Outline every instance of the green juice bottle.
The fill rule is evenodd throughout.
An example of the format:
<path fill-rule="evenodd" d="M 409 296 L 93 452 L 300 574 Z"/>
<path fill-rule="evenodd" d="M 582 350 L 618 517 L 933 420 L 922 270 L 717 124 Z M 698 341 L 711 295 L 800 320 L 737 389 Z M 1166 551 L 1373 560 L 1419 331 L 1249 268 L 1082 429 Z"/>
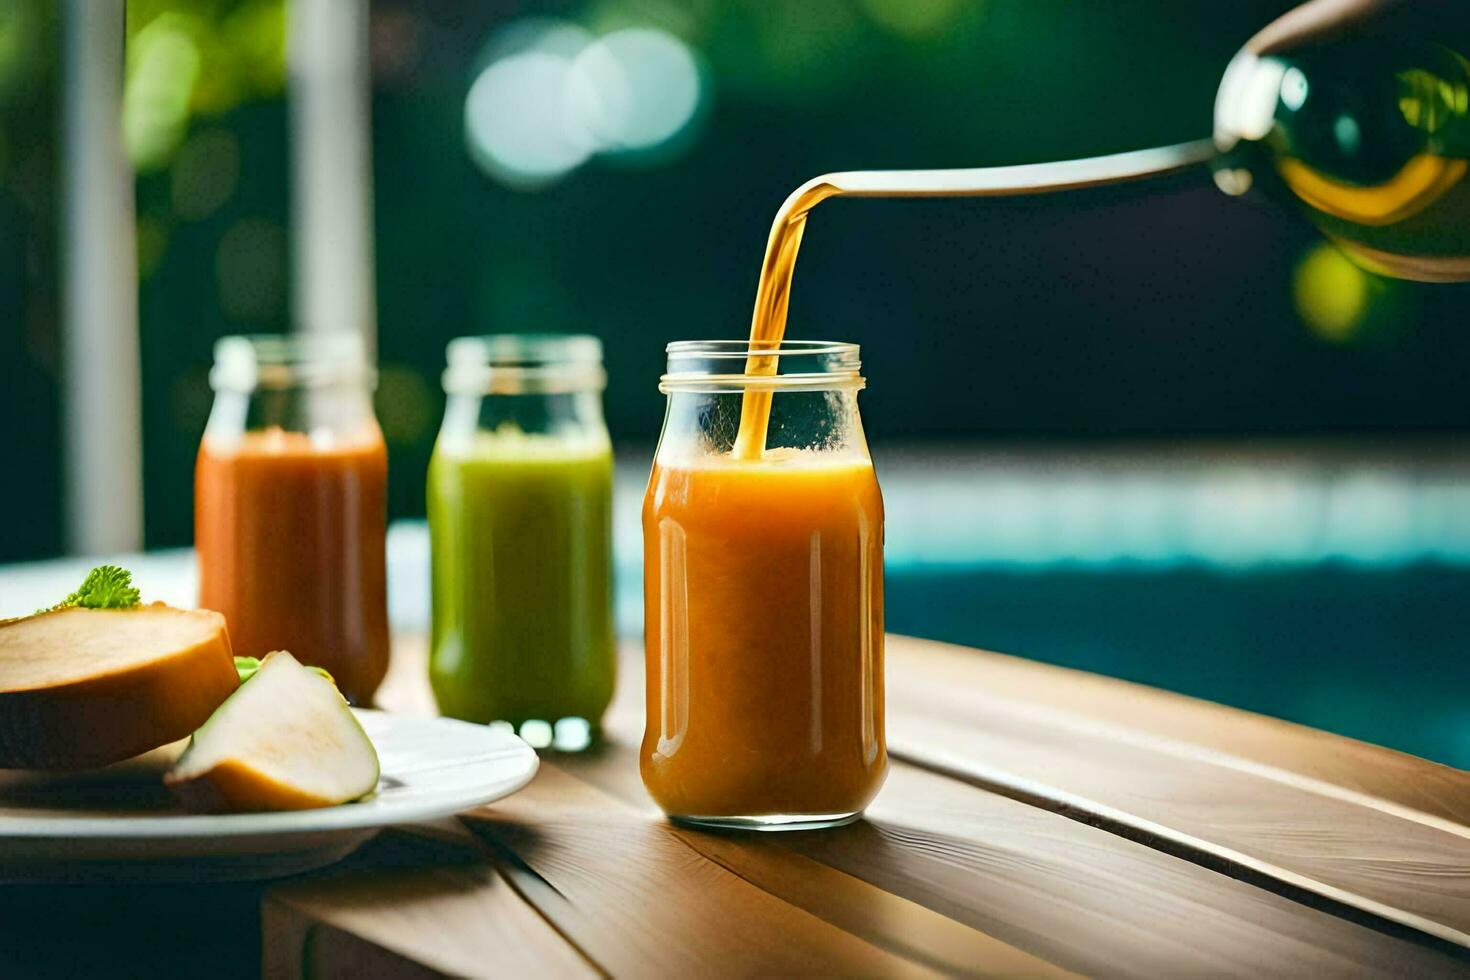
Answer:
<path fill-rule="evenodd" d="M 588 745 L 613 694 L 616 658 L 612 602 L 611 510 L 612 458 L 600 402 L 604 381 L 600 343 L 593 337 L 503 335 L 456 339 L 448 348 L 446 416 L 429 467 L 427 495 L 432 555 L 431 684 L 443 714 L 483 723 L 509 723 L 534 745 L 574 750 Z"/>

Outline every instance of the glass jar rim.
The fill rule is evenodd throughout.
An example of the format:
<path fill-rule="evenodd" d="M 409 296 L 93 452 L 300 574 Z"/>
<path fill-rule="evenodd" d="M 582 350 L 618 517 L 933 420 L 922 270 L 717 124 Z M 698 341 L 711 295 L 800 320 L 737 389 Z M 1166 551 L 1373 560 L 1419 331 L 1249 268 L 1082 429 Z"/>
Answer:
<path fill-rule="evenodd" d="M 606 375 L 602 365 L 603 345 L 599 338 L 588 334 L 506 333 L 460 337 L 450 341 L 446 348 L 446 369 L 443 375 L 444 390 L 450 394 L 552 394 L 602 391 L 606 384 Z"/>
<path fill-rule="evenodd" d="M 676 391 L 722 392 L 748 390 L 812 391 L 842 389 L 860 390 L 866 385 L 861 373 L 860 345 L 846 342 L 792 339 L 773 344 L 760 344 L 745 340 L 688 340 L 671 342 L 666 347 L 668 371 L 660 377 L 659 390 L 665 393 Z M 768 373 L 752 369 L 751 358 L 774 358 L 776 362 Z"/>
<path fill-rule="evenodd" d="M 228 335 L 215 342 L 209 381 L 215 391 L 249 392 L 259 389 L 281 389 L 361 384 L 370 389 L 376 385 L 376 372 L 369 360 L 363 335 L 350 331 L 298 331 L 293 333 Z"/>

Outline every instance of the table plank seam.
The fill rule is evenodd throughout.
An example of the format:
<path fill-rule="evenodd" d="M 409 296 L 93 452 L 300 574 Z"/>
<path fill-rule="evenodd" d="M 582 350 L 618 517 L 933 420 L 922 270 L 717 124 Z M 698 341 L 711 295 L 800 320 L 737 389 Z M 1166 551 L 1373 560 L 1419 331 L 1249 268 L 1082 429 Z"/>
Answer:
<path fill-rule="evenodd" d="M 698 853 L 756 887 L 840 928 L 847 928 L 812 910 L 797 904 L 779 895 L 736 864 L 712 850 L 707 851 L 681 835 L 681 839 Z M 906 946 L 900 947 L 890 942 L 881 942 L 869 937 L 859 937 L 882 947 L 893 954 L 944 975 L 950 975 L 953 967 L 942 960 Z M 1034 958 L 1036 965 L 1034 974 L 1060 977 L 1077 975 L 1049 961 L 975 929 L 977 935 L 1016 956 Z M 866 887 L 876 887 L 842 869 L 823 865 L 827 871 Z M 969 929 L 973 928 L 940 912 L 915 903 L 917 907 L 961 928 Z M 979 969 L 963 975 L 983 976 L 988 975 Z M 911 900 L 896 895 L 891 897 L 907 902 Z"/>
<path fill-rule="evenodd" d="M 564 928 L 559 928 L 551 911 L 542 907 L 545 895 L 539 900 L 533 891 L 543 886 L 574 910 L 578 903 L 557 889 L 542 875 L 526 864 L 506 842 L 496 839 L 493 816 L 495 805 L 461 815 L 462 820 L 488 859 L 507 872 L 505 876 L 515 890 L 547 920 L 560 935 L 602 974 L 612 974 L 569 936 Z M 659 821 L 665 840 L 674 844 L 694 862 L 714 867 L 780 906 L 785 914 L 807 920 L 823 929 L 832 930 L 869 956 L 889 959 L 889 970 L 902 964 L 904 975 L 939 976 L 949 972 L 939 970 L 908 953 L 892 950 L 829 920 L 771 891 L 705 854 L 684 839 L 679 830 Z M 568 780 L 585 791 L 603 799 L 610 805 L 642 820 L 650 815 L 561 766 L 543 762 L 542 773 Z M 507 852 L 515 858 L 513 863 L 503 861 Z M 516 874 L 520 866 L 526 866 L 527 875 Z"/>
<path fill-rule="evenodd" d="M 527 875 L 536 882 L 537 887 L 544 887 L 564 901 L 569 901 L 568 897 L 548 879 L 537 871 L 512 850 L 506 847 L 499 841 L 474 832 L 473 828 L 466 822 L 466 826 L 481 849 L 481 853 L 490 858 L 504 879 L 514 884 L 514 875 Z"/>
<path fill-rule="evenodd" d="M 267 909 L 298 918 L 309 929 L 324 926 L 408 963 L 426 967 L 439 976 L 471 976 L 483 973 L 482 955 L 505 956 L 501 944 L 514 935 L 519 969 L 534 967 L 549 976 L 604 975 L 543 916 L 538 908 L 515 889 L 503 869 L 485 860 L 484 851 L 474 834 L 455 817 L 388 828 L 369 848 L 387 848 L 385 864 L 351 867 L 357 860 L 269 887 L 262 896 L 263 940 L 270 939 L 263 923 Z M 472 954 L 443 935 L 445 921 L 472 922 L 488 914 L 500 922 L 497 935 L 473 945 Z M 387 913 L 378 910 L 385 893 L 396 899 Z M 495 969 L 511 968 L 503 959 L 491 959 Z M 285 944 L 308 952 L 303 940 Z"/>
<path fill-rule="evenodd" d="M 1096 673 L 1053 665 L 1021 657 L 890 633 L 888 640 L 891 667 L 903 662 L 903 668 L 889 673 L 889 707 L 900 707 L 905 700 L 939 697 L 952 702 L 955 691 L 967 691 L 973 698 L 961 710 L 1036 710 L 1036 719 L 1075 718 L 1106 726 L 1121 718 L 1129 719 L 1128 729 L 1193 746 L 1398 805 L 1418 813 L 1445 819 L 1460 827 L 1470 826 L 1470 772 L 1283 720 Z"/>
<path fill-rule="evenodd" d="M 512 890 L 551 929 L 599 976 L 612 977 L 611 973 L 565 931 L 542 906 L 525 886 L 527 878 L 538 888 L 544 888 L 564 902 L 569 902 L 568 896 L 511 850 L 499 842 L 477 832 L 462 816 L 460 819 L 480 853 L 486 858 L 492 869 Z"/>
<path fill-rule="evenodd" d="M 889 742 L 891 755 L 917 767 L 1114 834 L 1320 910 L 1386 934 L 1432 948 L 1470 962 L 1470 934 L 1272 864 L 1083 797 L 991 767 L 980 767 L 968 761 L 945 759 L 943 755 Z"/>
<path fill-rule="evenodd" d="M 1269 764 L 1247 759 L 1181 739 L 1132 729 L 1081 716 L 1069 711 L 1035 704 L 987 700 L 984 707 L 987 712 L 1003 713 L 1017 719 L 1042 722 L 1060 730 L 1083 737 L 1098 738 L 1191 762 L 1215 766 L 1258 777 L 1296 789 L 1374 810 L 1470 841 L 1470 828 L 1463 824 L 1404 804 Z"/>

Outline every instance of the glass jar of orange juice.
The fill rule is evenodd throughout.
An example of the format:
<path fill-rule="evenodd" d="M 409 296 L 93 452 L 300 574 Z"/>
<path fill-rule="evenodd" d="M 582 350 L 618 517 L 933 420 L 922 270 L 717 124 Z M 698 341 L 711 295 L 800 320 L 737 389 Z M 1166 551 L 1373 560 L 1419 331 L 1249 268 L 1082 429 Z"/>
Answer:
<path fill-rule="evenodd" d="M 779 830 L 834 826 L 856 819 L 879 790 L 887 772 L 883 699 L 883 507 L 856 403 L 863 384 L 856 345 L 786 340 L 773 350 L 778 356 L 774 375 L 747 373 L 748 343 L 729 341 L 671 343 L 660 388 L 669 396 L 666 417 L 643 507 L 647 716 L 640 756 L 642 779 L 653 798 L 676 822 Z M 758 410 L 767 426 L 755 451 L 736 446 L 743 416 Z"/>
<path fill-rule="evenodd" d="M 278 336 L 227 337 L 217 342 L 210 380 L 216 395 L 197 458 L 195 477 L 195 536 L 199 562 L 200 606 L 223 613 L 236 655 L 260 657 L 273 650 L 289 650 L 301 661 L 329 670 L 343 694 L 359 706 L 368 703 L 386 673 L 389 653 L 385 569 L 387 451 L 371 405 L 375 375 L 359 335 L 305 332 Z"/>

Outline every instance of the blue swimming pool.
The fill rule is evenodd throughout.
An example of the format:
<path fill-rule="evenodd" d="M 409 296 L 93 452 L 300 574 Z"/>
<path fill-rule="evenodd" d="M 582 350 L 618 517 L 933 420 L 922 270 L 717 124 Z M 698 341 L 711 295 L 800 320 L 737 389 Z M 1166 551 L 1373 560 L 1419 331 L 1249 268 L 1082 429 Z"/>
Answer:
<path fill-rule="evenodd" d="M 1110 675 L 1248 709 L 1380 744 L 1465 769 L 1470 764 L 1470 568 L 1428 564 L 1377 570 L 1325 564 L 1319 567 L 1233 572 L 1205 569 L 1074 571 L 890 567 L 887 577 L 887 626 L 893 631 L 1017 654 L 1041 661 Z"/>

